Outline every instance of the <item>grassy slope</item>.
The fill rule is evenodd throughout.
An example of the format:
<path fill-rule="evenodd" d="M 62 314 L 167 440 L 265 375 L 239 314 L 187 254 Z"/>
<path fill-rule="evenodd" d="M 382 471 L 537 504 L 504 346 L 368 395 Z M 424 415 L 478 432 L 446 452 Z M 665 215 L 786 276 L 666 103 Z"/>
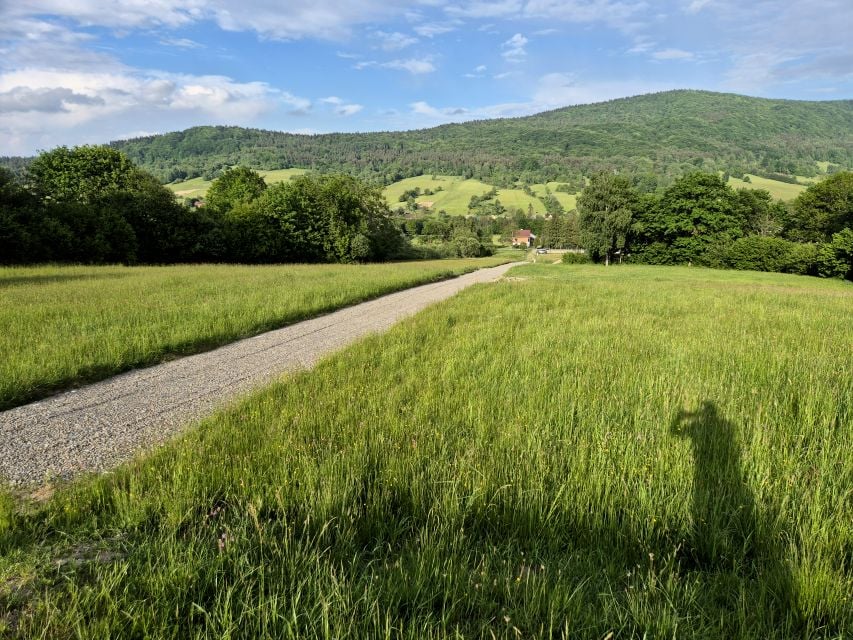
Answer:
<path fill-rule="evenodd" d="M 167 184 L 166 186 L 181 197 L 204 197 L 212 182 L 199 177 L 184 181 Z M 305 174 L 307 170 L 292 168 L 291 169 L 269 170 L 271 171 L 260 170 L 259 172 L 264 178 L 268 185 L 288 180 L 296 176 Z"/>
<path fill-rule="evenodd" d="M 320 265 L 256 266 L 214 265 L 155 267 L 62 267 L 0 268 L 0 366 L 0 408 L 19 404 L 76 382 L 100 379 L 131 367 L 160 361 L 166 356 L 198 351 L 402 288 L 502 262 L 504 258 L 365 265 Z"/>
<path fill-rule="evenodd" d="M 428 196 L 423 195 L 415 199 L 419 202 L 430 201 L 434 203 L 430 211 L 437 212 L 443 210 L 452 215 L 467 215 L 471 195 L 481 196 L 491 190 L 492 186 L 475 179 L 465 179 L 459 176 L 437 175 L 435 180 L 430 174 L 401 180 L 386 187 L 383 192 L 392 210 L 400 206 L 399 198 L 403 192 L 417 187 L 434 190 L 441 186 L 441 191 Z M 507 209 L 519 208 L 526 212 L 530 204 L 536 215 L 545 214 L 545 209 L 539 197 L 544 196 L 547 187 L 568 212 L 576 208 L 577 195 L 555 191 L 560 182 L 550 182 L 546 184 L 534 184 L 530 187 L 537 197 L 531 197 L 519 189 L 499 189 L 497 197 Z M 751 175 L 751 184 L 731 177 L 728 184 L 734 188 L 768 189 L 772 197 L 784 200 L 793 200 L 805 187 Z M 181 197 L 203 197 L 210 185 L 210 181 L 196 178 L 191 180 L 166 185 Z M 268 183 L 280 182 L 306 172 L 301 169 L 287 169 L 275 171 L 260 171 Z"/>
<path fill-rule="evenodd" d="M 788 201 L 795 199 L 801 193 L 806 189 L 806 186 L 782 182 L 753 175 L 750 175 L 750 183 L 736 178 L 730 177 L 728 183 L 732 188 L 738 189 L 742 188 L 767 190 L 773 198 Z"/>
<path fill-rule="evenodd" d="M 853 632 L 851 491 L 853 484 L 853 372 L 849 349 L 853 288 L 840 282 L 779 275 L 658 267 L 614 267 L 520 266 L 509 281 L 468 291 L 271 389 L 208 421 L 174 445 L 113 475 L 69 488 L 27 516 L 15 516 L 0 539 L 0 579 L 19 588 L 0 603 L 18 616 L 22 636 L 293 637 L 516 637 L 783 638 L 848 637 Z"/>
<path fill-rule="evenodd" d="M 394 209 L 400 207 L 399 197 L 407 190 L 417 188 L 434 190 L 439 186 L 443 190 L 431 195 L 423 195 L 416 198 L 417 202 L 429 201 L 434 203 L 430 210 L 436 212 L 443 210 L 452 215 L 467 215 L 471 196 L 481 196 L 491 190 L 492 186 L 475 179 L 465 179 L 459 176 L 436 176 L 424 175 L 401 180 L 386 187 L 383 192 L 390 206 Z M 539 198 L 529 196 L 521 189 L 503 189 L 498 189 L 497 199 L 508 209 L 522 209 L 526 214 L 529 204 L 533 206 L 534 213 L 540 215 L 545 214 L 545 208 Z M 575 194 L 553 193 L 567 211 L 575 208 L 576 198 Z M 546 184 L 535 184 L 530 187 L 537 196 L 545 194 Z M 559 182 L 551 182 L 546 186 L 553 192 Z"/>

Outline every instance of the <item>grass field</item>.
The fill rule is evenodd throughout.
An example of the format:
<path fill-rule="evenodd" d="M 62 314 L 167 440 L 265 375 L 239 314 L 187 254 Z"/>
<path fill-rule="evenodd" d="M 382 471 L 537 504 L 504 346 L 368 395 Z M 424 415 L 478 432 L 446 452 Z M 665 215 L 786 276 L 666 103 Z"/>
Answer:
<path fill-rule="evenodd" d="M 423 175 L 399 181 L 385 188 L 383 192 L 392 210 L 401 206 L 399 198 L 404 192 L 415 188 L 435 190 L 439 186 L 443 190 L 429 195 L 422 195 L 416 198 L 417 202 L 433 202 L 433 206 L 427 211 L 436 212 L 444 210 L 451 215 L 467 215 L 471 196 L 481 196 L 490 191 L 493 186 L 475 179 L 465 179 L 459 176 L 437 176 Z M 497 199 L 508 209 L 521 209 L 526 213 L 531 204 L 536 215 L 545 214 L 545 208 L 540 199 L 527 194 L 521 189 L 498 189 Z M 576 205 L 576 195 L 553 192 L 559 183 L 552 182 L 547 185 L 567 211 L 574 209 Z M 531 185 L 531 190 L 538 196 L 545 195 L 546 184 Z"/>
<path fill-rule="evenodd" d="M 205 422 L 175 444 L 114 474 L 64 488 L 49 501 L 16 512 L 9 499 L 0 508 L 0 611 L 22 637 L 295 638 L 844 638 L 853 635 L 853 362 L 850 357 L 853 287 L 842 282 L 781 275 L 664 267 L 520 266 L 502 283 L 475 287 L 410 319 L 387 334 L 367 340 Z"/>
<path fill-rule="evenodd" d="M 807 187 L 803 185 L 793 184 L 782 182 L 775 180 L 764 178 L 750 174 L 750 182 L 746 182 L 742 180 L 732 177 L 729 178 L 728 185 L 735 189 L 749 188 L 750 189 L 766 189 L 774 199 L 780 199 L 786 201 L 795 199 L 800 193 L 804 191 Z"/>
<path fill-rule="evenodd" d="M 168 184 L 165 186 L 181 197 L 204 197 L 212 182 L 199 177 L 188 180 Z M 268 185 L 289 180 L 296 176 L 305 174 L 308 170 L 302 169 L 292 168 L 290 169 L 272 170 L 268 171 L 262 170 L 258 171 L 264 178 Z"/>
<path fill-rule="evenodd" d="M 435 204 L 427 211 L 437 212 L 443 209 L 452 215 L 467 215 L 469 201 L 473 195 L 481 196 L 491 190 L 492 186 L 476 179 L 465 179 L 461 176 L 423 175 L 395 182 L 382 191 L 392 210 L 400 206 L 399 197 L 406 191 L 417 187 L 434 190 L 440 186 L 443 191 L 415 198 L 419 202 L 431 201 Z M 555 191 L 560 182 L 531 185 L 531 189 L 537 197 L 531 197 L 521 189 L 499 189 L 497 197 L 506 208 L 513 209 L 518 208 L 526 212 L 531 204 L 535 214 L 542 215 L 546 211 L 540 199 L 548 188 L 567 211 L 575 210 L 577 195 Z M 751 188 L 768 190 L 774 199 L 792 200 L 807 187 L 750 175 L 751 183 L 730 177 L 728 184 L 734 188 Z M 203 197 L 212 182 L 200 178 L 165 185 L 181 197 Z M 274 171 L 260 171 L 268 184 L 288 180 L 294 176 L 306 173 L 305 169 L 285 169 Z"/>
<path fill-rule="evenodd" d="M 374 265 L 336 265 L 236 266 L 214 265 L 157 267 L 54 267 L 0 268 L 0 372 L 0 409 L 19 404 L 78 382 L 100 379 L 132 367 L 157 362 L 168 356 L 198 351 L 402 288 L 509 261 L 506 257 L 468 260 L 446 260 Z"/>
<path fill-rule="evenodd" d="M 481 196 L 490 191 L 492 186 L 475 179 L 465 179 L 459 176 L 438 176 L 424 175 L 398 181 L 382 190 L 390 207 L 394 209 L 400 206 L 399 198 L 405 191 L 418 187 L 423 190 L 441 187 L 443 191 L 415 198 L 419 202 L 431 201 L 435 204 L 427 211 L 437 212 L 443 210 L 452 215 L 467 215 L 468 205 L 472 196 Z M 545 214 L 545 209 L 539 197 L 531 197 L 521 189 L 499 189 L 497 197 L 506 208 L 511 209 L 519 208 L 526 212 L 531 204 L 535 213 L 539 215 Z M 203 197 L 212 182 L 199 178 L 165 185 L 181 197 Z M 295 176 L 304 174 L 307 170 L 299 169 L 287 169 L 274 171 L 260 171 L 268 184 L 288 180 Z M 576 205 L 576 195 L 555 192 L 558 182 L 552 182 L 547 185 L 567 211 L 574 209 Z M 546 184 L 531 185 L 532 191 L 538 196 L 545 195 Z"/>

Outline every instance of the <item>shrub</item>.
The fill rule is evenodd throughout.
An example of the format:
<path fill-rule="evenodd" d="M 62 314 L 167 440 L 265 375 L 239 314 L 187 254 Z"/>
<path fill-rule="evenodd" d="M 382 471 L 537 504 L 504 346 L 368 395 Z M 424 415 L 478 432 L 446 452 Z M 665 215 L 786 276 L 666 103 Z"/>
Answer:
<path fill-rule="evenodd" d="M 710 266 L 742 270 L 768 271 L 808 275 L 816 274 L 817 245 L 792 242 L 781 238 L 758 236 L 747 236 L 733 241 L 725 246 L 717 246 L 709 262 Z"/>
<path fill-rule="evenodd" d="M 787 263 L 792 243 L 780 238 L 756 236 L 748 236 L 732 241 L 724 252 L 723 261 L 726 267 L 739 270 L 770 271 L 780 272 Z"/>
<path fill-rule="evenodd" d="M 821 246 L 817 253 L 817 273 L 824 277 L 835 277 L 853 280 L 853 230 L 846 228 L 832 236 L 832 241 Z"/>
<path fill-rule="evenodd" d="M 562 263 L 567 264 L 584 264 L 590 262 L 589 256 L 585 253 L 578 253 L 568 252 L 563 254 L 561 259 Z"/>

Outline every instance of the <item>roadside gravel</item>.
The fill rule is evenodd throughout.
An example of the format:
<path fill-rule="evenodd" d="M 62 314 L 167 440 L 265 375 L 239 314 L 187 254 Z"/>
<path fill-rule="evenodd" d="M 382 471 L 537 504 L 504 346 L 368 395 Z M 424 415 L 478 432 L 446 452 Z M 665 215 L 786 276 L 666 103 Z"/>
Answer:
<path fill-rule="evenodd" d="M 0 413 L 0 477 L 11 485 L 21 487 L 44 484 L 58 478 L 66 479 L 82 472 L 104 472 L 175 435 L 192 422 L 286 373 L 310 367 L 319 359 L 354 342 L 368 334 L 380 332 L 433 303 L 444 300 L 472 284 L 495 281 L 514 265 L 507 264 L 470 273 L 450 280 L 415 287 L 221 347 L 214 350 L 128 373 Z"/>

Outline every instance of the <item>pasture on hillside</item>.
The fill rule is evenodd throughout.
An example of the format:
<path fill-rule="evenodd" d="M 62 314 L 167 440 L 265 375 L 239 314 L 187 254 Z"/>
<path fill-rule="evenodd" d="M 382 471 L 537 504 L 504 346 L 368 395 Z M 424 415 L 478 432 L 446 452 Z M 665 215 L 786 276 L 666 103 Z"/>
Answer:
<path fill-rule="evenodd" d="M 0 614 L 20 637 L 301 638 L 841 638 L 853 635 L 853 358 L 853 288 L 849 283 L 785 275 L 672 267 L 524 265 L 497 284 L 477 286 L 260 393 L 200 424 L 179 441 L 112 474 L 64 487 L 46 503 L 16 508 L 11 498 L 0 502 L 0 585 Z"/>
<path fill-rule="evenodd" d="M 399 199 L 405 192 L 419 187 L 422 192 L 427 189 L 434 191 L 429 195 L 423 194 L 415 198 L 417 203 L 433 202 L 432 206 L 423 211 L 436 213 L 443 210 L 452 215 L 467 215 L 471 196 L 482 196 L 492 190 L 493 186 L 476 179 L 466 179 L 460 176 L 424 175 L 401 180 L 386 187 L 382 192 L 392 210 L 403 206 Z M 497 198 L 506 209 L 521 209 L 524 213 L 528 213 L 528 207 L 532 205 L 535 215 L 545 215 L 545 206 L 539 198 L 549 189 L 567 211 L 575 208 L 576 198 L 575 194 L 559 193 L 555 192 L 556 187 L 561 183 L 551 182 L 546 185 L 542 184 L 530 185 L 535 197 L 527 194 L 520 188 L 512 189 L 498 188 Z M 442 189 L 436 192 L 437 187 Z"/>
<path fill-rule="evenodd" d="M 751 182 L 747 182 L 741 179 L 730 177 L 727 184 L 734 189 L 760 189 L 767 190 L 770 194 L 772 198 L 787 201 L 794 200 L 798 195 L 804 191 L 807 187 L 801 184 L 794 184 L 766 178 L 754 175 L 749 175 Z"/>
<path fill-rule="evenodd" d="M 155 363 L 172 356 L 197 352 L 397 290 L 514 260 L 507 256 L 493 258 L 425 261 L 360 265 L 186 265 L 155 267 L 90 266 L 0 267 L 0 351 L 0 409 L 13 406 L 78 383 L 101 379 L 133 367 Z"/>
<path fill-rule="evenodd" d="M 207 192 L 213 181 L 198 177 L 188 180 L 167 184 L 166 187 L 173 191 L 178 197 L 203 198 Z M 268 170 L 258 170 L 258 172 L 264 179 L 268 185 L 289 180 L 294 177 L 307 173 L 306 169 L 290 168 L 291 169 Z"/>

